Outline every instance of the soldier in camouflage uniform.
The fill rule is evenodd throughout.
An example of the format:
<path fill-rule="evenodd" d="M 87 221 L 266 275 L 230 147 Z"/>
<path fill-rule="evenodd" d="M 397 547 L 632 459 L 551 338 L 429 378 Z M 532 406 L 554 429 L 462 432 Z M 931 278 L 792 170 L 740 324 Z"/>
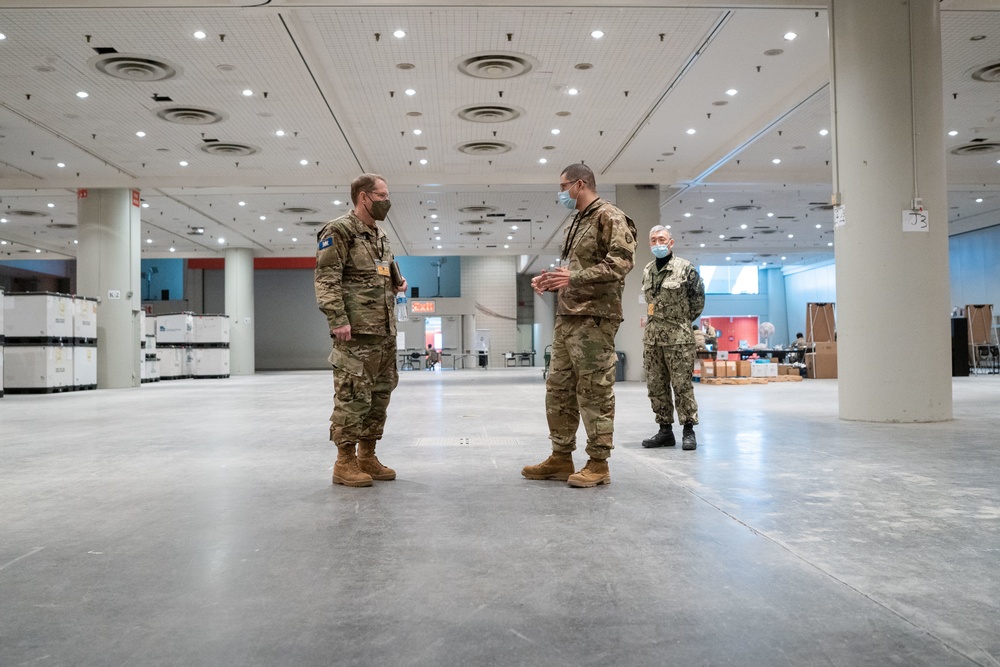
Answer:
<path fill-rule="evenodd" d="M 622 320 L 622 299 L 625 277 L 633 267 L 636 243 L 634 223 L 621 210 L 597 196 L 595 179 L 590 167 L 575 163 L 560 174 L 560 203 L 577 212 L 573 221 L 565 231 L 561 265 L 553 271 L 544 271 L 531 281 L 535 292 L 558 291 L 558 305 L 546 392 L 546 411 L 553 452 L 545 462 L 522 469 L 522 475 L 529 479 L 567 480 L 570 486 L 589 487 L 610 483 L 607 460 L 611 455 L 615 409 L 614 384 L 617 358 L 614 347 L 615 336 Z M 572 458 L 577 431 L 581 417 L 587 434 L 588 464 L 575 474 Z"/>
<path fill-rule="evenodd" d="M 352 211 L 326 224 L 319 233 L 315 278 L 315 291 L 320 310 L 326 315 L 334 344 L 329 360 L 333 367 L 335 392 L 329 439 L 339 448 L 333 471 L 333 483 L 351 486 L 371 486 L 374 480 L 395 480 L 395 471 L 382 465 L 375 455 L 376 442 L 382 437 L 391 391 L 397 386 L 395 295 L 407 289 L 406 281 L 399 275 L 388 239 L 378 225 L 386 216 L 391 205 L 386 180 L 377 174 L 362 174 L 351 184 Z"/>
<path fill-rule="evenodd" d="M 695 450 L 697 445 L 693 427 L 698 423 L 698 410 L 693 388 L 692 379 L 696 348 L 692 321 L 700 316 L 705 304 L 704 283 L 695 265 L 672 254 L 673 239 L 665 227 L 657 225 L 650 230 L 649 240 L 655 259 L 645 266 L 643 277 L 643 290 L 647 306 L 647 322 L 644 333 L 644 366 L 646 370 L 648 393 L 659 429 L 658 433 L 642 442 L 643 447 L 675 446 L 672 424 L 675 405 L 679 423 L 683 424 L 682 445 L 683 450 Z"/>

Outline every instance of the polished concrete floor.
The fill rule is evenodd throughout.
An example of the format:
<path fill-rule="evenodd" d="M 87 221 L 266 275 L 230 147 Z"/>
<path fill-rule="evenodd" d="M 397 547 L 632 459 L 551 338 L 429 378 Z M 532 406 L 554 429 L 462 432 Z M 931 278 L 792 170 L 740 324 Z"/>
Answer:
<path fill-rule="evenodd" d="M 143 388 L 0 398 L 0 665 L 456 665 L 1000 665 L 1000 380 L 996 375 L 955 380 L 955 421 L 935 424 L 879 425 L 839 421 L 836 380 L 749 386 L 697 386 L 701 415 L 698 451 L 641 449 L 639 442 L 655 430 L 642 383 L 619 383 L 612 485 L 586 490 L 521 478 L 520 467 L 544 459 L 548 450 L 540 369 L 404 372 L 392 402 L 381 459 L 398 470 L 399 479 L 362 490 L 330 485 L 333 452 L 326 438 L 332 386 L 328 372 L 295 372 L 216 380 L 165 382 Z"/>

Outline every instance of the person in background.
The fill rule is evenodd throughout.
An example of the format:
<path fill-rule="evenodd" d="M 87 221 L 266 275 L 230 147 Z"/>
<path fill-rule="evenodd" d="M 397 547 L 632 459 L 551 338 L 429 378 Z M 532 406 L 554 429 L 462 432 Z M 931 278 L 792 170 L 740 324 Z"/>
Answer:
<path fill-rule="evenodd" d="M 376 442 L 382 438 L 391 391 L 397 386 L 395 296 L 407 290 L 406 279 L 392 277 L 393 254 L 388 239 L 377 223 L 385 219 L 391 205 L 387 183 L 381 175 L 365 173 L 351 182 L 352 211 L 326 224 L 317 235 L 318 245 L 315 275 L 315 293 L 320 310 L 326 315 L 333 345 L 329 360 L 333 368 L 335 392 L 329 439 L 337 445 L 338 453 L 333 470 L 333 483 L 356 487 L 372 486 L 373 480 L 394 480 L 396 472 L 381 464 L 375 455 Z"/>
<path fill-rule="evenodd" d="M 706 341 L 706 345 L 711 345 L 713 350 L 717 350 L 717 341 L 718 331 L 710 323 L 706 323 L 704 333 Z"/>
<path fill-rule="evenodd" d="M 622 300 L 625 278 L 634 265 L 636 230 L 632 220 L 612 204 L 598 197 L 595 176 L 590 168 L 581 163 L 568 166 L 560 175 L 559 202 L 577 213 L 564 233 L 560 266 L 532 278 L 532 287 L 539 294 L 548 291 L 556 291 L 558 304 L 546 390 L 546 410 L 552 453 L 543 463 L 523 467 L 522 476 L 534 480 L 565 480 L 572 487 L 591 487 L 611 483 L 608 462 L 613 444 L 615 405 L 614 387 L 617 358 L 614 341 L 623 318 Z M 574 472 L 572 454 L 581 417 L 587 434 L 588 463 L 578 472 Z"/>
<path fill-rule="evenodd" d="M 692 325 L 693 336 L 694 336 L 696 350 L 701 351 L 706 350 L 706 337 L 703 331 L 700 330 L 697 325 Z"/>
<path fill-rule="evenodd" d="M 796 339 L 794 342 L 793 347 L 797 350 L 804 350 L 807 346 L 807 344 L 803 333 L 800 332 L 796 334 Z"/>
<path fill-rule="evenodd" d="M 427 370 L 434 370 L 435 366 L 440 360 L 440 353 L 435 349 L 434 349 L 432 344 L 427 344 L 426 361 Z"/>
<path fill-rule="evenodd" d="M 643 441 L 642 446 L 646 448 L 674 446 L 676 442 L 672 429 L 675 407 L 678 421 L 683 424 L 682 450 L 696 450 L 697 444 L 694 428 L 699 422 L 692 379 L 696 348 L 691 322 L 700 316 L 705 304 L 704 283 L 698 270 L 692 263 L 672 254 L 674 241 L 669 231 L 661 224 L 650 229 L 649 244 L 655 259 L 645 266 L 643 277 L 643 291 L 647 305 L 647 322 L 644 333 L 644 365 L 647 376 L 647 391 L 659 430 L 654 436 Z"/>

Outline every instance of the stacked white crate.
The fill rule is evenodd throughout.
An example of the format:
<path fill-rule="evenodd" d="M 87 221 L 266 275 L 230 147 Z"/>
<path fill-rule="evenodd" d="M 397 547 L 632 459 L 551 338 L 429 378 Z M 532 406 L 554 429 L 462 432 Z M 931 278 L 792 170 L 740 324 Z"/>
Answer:
<path fill-rule="evenodd" d="M 4 291 L 0 288 L 0 397 L 3 397 L 4 393 L 3 373 L 4 359 L 4 343 L 5 339 L 3 321 L 4 323 Z"/>
<path fill-rule="evenodd" d="M 230 323 L 228 315 L 196 315 L 193 320 L 193 361 L 192 376 L 196 378 L 228 378 L 230 374 L 230 354 L 229 350 L 230 336 Z"/>
<path fill-rule="evenodd" d="M 161 380 L 174 380 L 192 377 L 193 355 L 191 351 L 191 346 L 194 341 L 194 314 L 190 312 L 157 315 L 155 322 L 155 332 L 156 354 L 159 360 L 159 375 Z"/>
<path fill-rule="evenodd" d="M 73 389 L 78 390 L 96 389 L 97 385 L 97 306 L 98 302 L 96 298 L 73 296 Z"/>
<path fill-rule="evenodd" d="M 49 293 L 12 293 L 4 297 L 4 342 L 3 387 L 7 393 L 49 393 L 73 390 L 74 385 L 73 348 L 73 298 L 68 295 Z"/>

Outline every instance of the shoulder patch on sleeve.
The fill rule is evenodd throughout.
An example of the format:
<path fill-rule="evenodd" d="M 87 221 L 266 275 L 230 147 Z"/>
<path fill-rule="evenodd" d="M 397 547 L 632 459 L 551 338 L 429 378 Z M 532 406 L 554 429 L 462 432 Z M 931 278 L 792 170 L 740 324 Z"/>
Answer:
<path fill-rule="evenodd" d="M 321 250 L 325 248 L 329 247 L 333 245 L 333 237 L 328 237 L 319 241 L 318 245 L 318 249 Z"/>

